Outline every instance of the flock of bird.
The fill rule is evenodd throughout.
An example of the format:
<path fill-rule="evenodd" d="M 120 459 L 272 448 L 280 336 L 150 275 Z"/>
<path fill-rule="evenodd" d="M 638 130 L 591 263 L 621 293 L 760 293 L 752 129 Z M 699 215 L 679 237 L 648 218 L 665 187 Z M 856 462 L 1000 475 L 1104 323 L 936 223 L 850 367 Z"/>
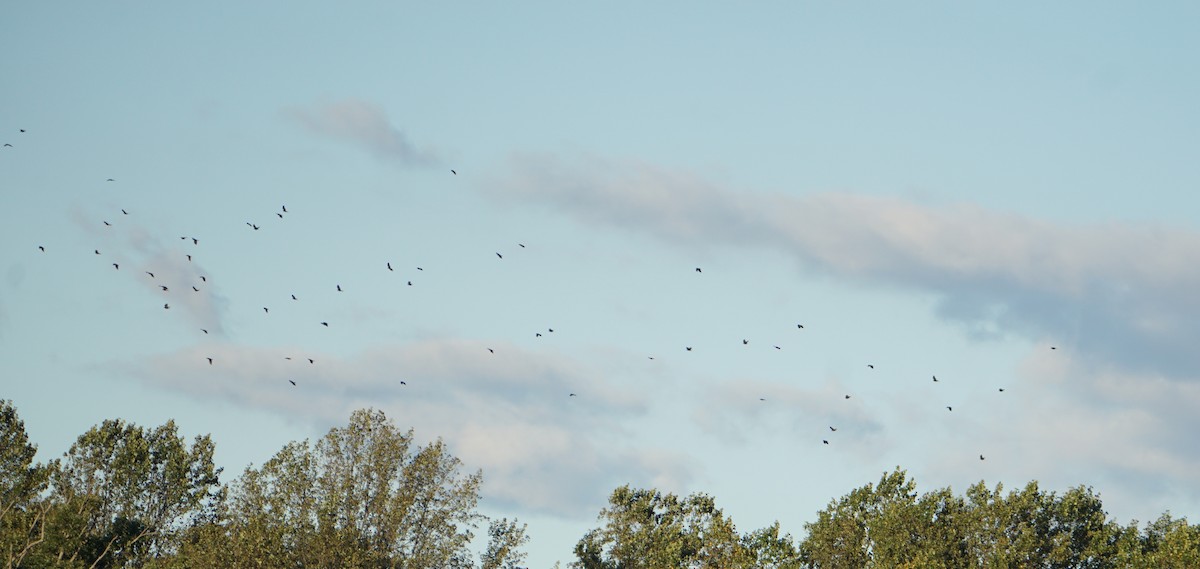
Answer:
<path fill-rule="evenodd" d="M 198 281 L 189 284 L 192 293 L 200 293 L 208 284 L 208 277 L 204 275 L 197 275 Z M 820 438 L 822 444 L 831 445 L 832 433 L 839 433 L 839 426 L 829 425 L 827 437 Z M 185 242 L 190 241 L 192 246 L 200 246 L 200 238 L 184 235 L 179 238 Z M 273 214 L 282 221 L 289 212 L 285 205 L 281 205 L 279 210 Z M 247 220 L 244 224 L 253 231 L 260 231 L 263 226 Z M 384 261 L 380 267 L 392 273 L 395 269 L 390 261 Z M 167 284 L 159 284 L 162 293 L 168 293 L 172 290 Z M 107 219 L 101 219 L 103 227 L 112 228 L 114 224 Z M 155 271 L 147 270 L 145 274 L 147 279 L 156 279 Z M 313 323 L 323 327 L 330 327 L 329 321 L 323 320 Z M 215 365 L 215 358 L 211 356 L 204 356 L 208 365 Z M 333 288 L 336 293 L 344 292 L 341 284 L 334 284 Z M 45 245 L 38 245 L 36 249 L 42 253 L 48 253 Z M 119 262 L 111 262 L 113 270 L 122 270 Z M 751 339 L 741 338 L 741 346 L 749 346 Z M 694 352 L 694 345 L 684 345 L 685 352 Z M 186 260 L 190 263 L 194 260 L 192 253 L 185 253 Z M 299 387 L 295 379 L 287 379 L 291 387 Z M 163 303 L 162 309 L 171 310 L 170 301 Z M 931 375 L 932 383 L 942 383 L 936 375 Z M 498 260 L 504 260 L 503 254 L 498 251 L 494 253 Z M 311 366 L 317 362 L 311 357 L 304 357 Z M 100 248 L 93 248 L 93 254 L 98 256 L 102 255 Z M 129 216 L 130 212 L 125 209 L 120 209 L 121 216 Z M 703 269 L 695 266 L 694 272 L 703 276 Z M 262 306 L 263 314 L 270 314 L 270 307 Z M 875 371 L 875 364 L 867 363 L 865 368 Z M 946 412 L 954 412 L 953 405 L 945 405 Z M 804 324 L 796 323 L 796 330 L 805 330 Z M 852 394 L 845 393 L 842 400 L 851 400 Z M 115 184 L 116 178 L 106 178 L 106 182 Z M 199 328 L 203 334 L 209 334 L 208 328 Z M 783 350 L 782 346 L 771 344 L 775 350 Z M 295 294 L 289 294 L 292 301 L 299 300 Z M 567 397 L 578 397 L 578 393 L 570 392 Z M 486 348 L 490 354 L 495 354 L 495 348 Z M 413 286 L 413 280 L 406 280 L 407 286 Z M 999 387 L 997 393 L 1005 393 L 1005 388 Z M 986 460 L 985 454 L 979 454 L 979 460 Z M 526 248 L 525 243 L 516 243 L 522 249 Z M 546 333 L 553 333 L 555 328 L 547 328 Z M 457 176 L 457 170 L 449 170 L 452 175 Z M 15 147 L 10 143 L 5 143 L 3 147 Z M 543 334 L 536 331 L 535 336 L 541 338 Z M 399 385 L 407 385 L 407 381 L 399 381 Z M 417 266 L 416 271 L 424 271 L 423 267 Z M 647 359 L 654 360 L 656 356 L 650 355 Z M 1050 346 L 1050 350 L 1057 350 L 1057 346 Z M 19 133 L 26 133 L 25 129 L 19 129 Z M 759 401 L 766 401 L 766 397 L 760 397 Z M 287 360 L 294 359 L 288 355 Z"/>

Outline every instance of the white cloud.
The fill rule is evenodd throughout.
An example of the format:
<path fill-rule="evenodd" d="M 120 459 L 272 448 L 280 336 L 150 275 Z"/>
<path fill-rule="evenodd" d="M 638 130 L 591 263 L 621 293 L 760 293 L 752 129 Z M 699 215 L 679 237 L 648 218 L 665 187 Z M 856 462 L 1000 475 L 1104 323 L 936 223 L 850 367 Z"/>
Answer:
<path fill-rule="evenodd" d="M 381 159 L 393 161 L 406 166 L 430 166 L 438 163 L 437 152 L 431 148 L 416 146 L 404 132 L 392 124 L 384 110 L 370 102 L 354 99 L 345 100 L 318 105 L 309 109 L 294 108 L 288 111 L 288 116 L 312 132 L 319 135 L 349 141 L 368 150 Z"/>
<path fill-rule="evenodd" d="M 525 351 L 508 344 L 493 345 L 493 354 L 482 343 L 463 341 L 429 341 L 413 344 L 382 346 L 345 358 L 284 347 L 258 348 L 221 343 L 193 347 L 143 362 L 121 364 L 120 368 L 147 383 L 207 398 L 220 399 L 296 417 L 307 417 L 323 426 L 343 424 L 352 409 L 371 406 L 385 410 L 402 428 L 413 427 L 419 438 L 442 437 L 470 469 L 483 469 L 485 495 L 495 506 L 574 517 L 593 515 L 594 498 L 631 479 L 684 481 L 689 477 L 686 461 L 675 453 L 646 449 L 626 450 L 619 443 L 628 438 L 620 422 L 645 414 L 647 401 L 613 381 L 599 381 L 595 372 L 560 356 Z"/>

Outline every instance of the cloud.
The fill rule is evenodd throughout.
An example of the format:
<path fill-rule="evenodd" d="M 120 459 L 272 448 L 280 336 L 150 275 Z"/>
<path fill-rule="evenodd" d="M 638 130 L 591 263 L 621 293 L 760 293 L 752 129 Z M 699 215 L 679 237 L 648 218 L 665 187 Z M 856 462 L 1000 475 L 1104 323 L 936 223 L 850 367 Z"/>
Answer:
<path fill-rule="evenodd" d="M 1197 379 L 1200 357 L 1200 295 L 1200 233 L 1154 226 L 1113 223 L 1069 226 L 966 204 L 932 207 L 893 198 L 840 193 L 819 193 L 800 196 L 736 191 L 691 175 L 642 163 L 585 158 L 569 161 L 546 155 L 513 156 L 509 174 L 486 185 L 482 191 L 498 201 L 546 205 L 590 223 L 641 231 L 681 246 L 698 248 L 743 247 L 774 249 L 794 258 L 804 268 L 866 282 L 931 292 L 939 298 L 937 315 L 965 325 L 978 337 L 1012 334 L 1040 342 L 1068 343 L 1100 366 L 1113 365 L 1141 373 L 1160 373 L 1170 377 Z"/>
<path fill-rule="evenodd" d="M 383 109 L 372 103 L 355 99 L 322 104 L 309 109 L 295 108 L 286 112 L 288 116 L 311 132 L 318 135 L 351 142 L 370 151 L 380 159 L 395 162 L 405 166 L 432 166 L 439 162 L 436 151 L 428 147 L 419 148 L 411 142 L 404 132 L 392 124 Z"/>
<path fill-rule="evenodd" d="M 375 347 L 347 358 L 286 347 L 249 347 L 226 343 L 195 346 L 145 361 L 116 364 L 121 371 L 158 387 L 278 412 L 287 416 L 309 418 L 321 426 L 342 425 L 353 409 L 367 407 L 383 408 L 401 427 L 414 427 L 417 437 L 441 436 L 468 468 L 484 471 L 484 497 L 498 507 L 573 517 L 592 516 L 595 499 L 628 480 L 680 481 L 689 479 L 688 460 L 673 452 L 656 449 L 623 449 L 617 441 L 629 439 L 622 422 L 645 415 L 648 402 L 619 382 L 599 380 L 598 373 L 562 356 L 525 351 L 508 344 L 496 344 L 492 354 L 483 343 L 445 340 Z"/>

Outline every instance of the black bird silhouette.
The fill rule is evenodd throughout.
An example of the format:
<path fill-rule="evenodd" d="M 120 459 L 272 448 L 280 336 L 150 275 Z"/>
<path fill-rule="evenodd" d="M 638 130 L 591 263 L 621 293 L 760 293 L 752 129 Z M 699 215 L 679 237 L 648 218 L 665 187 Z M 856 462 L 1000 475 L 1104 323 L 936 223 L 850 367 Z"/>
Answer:
<path fill-rule="evenodd" d="M 199 289 L 197 287 L 193 286 L 192 287 L 193 291 L 198 292 L 199 292 Z"/>
<path fill-rule="evenodd" d="M 193 261 L 192 260 L 192 255 L 188 254 L 186 256 L 189 262 Z"/>
<path fill-rule="evenodd" d="M 743 345 L 748 345 L 748 340 L 746 339 L 742 339 Z"/>
<path fill-rule="evenodd" d="M 503 258 L 501 254 L 498 252 L 496 252 L 497 257 L 502 259 Z"/>
<path fill-rule="evenodd" d="M 691 351 L 694 349 L 690 346 L 687 346 L 686 349 L 686 351 Z"/>
<path fill-rule="evenodd" d="M 777 345 L 776 345 L 772 347 L 776 348 L 774 349 L 781 350 L 781 347 Z"/>
<path fill-rule="evenodd" d="M 307 358 L 310 364 L 315 364 L 314 359 L 311 358 Z"/>
<path fill-rule="evenodd" d="M 457 174 L 455 170 L 452 169 L 450 170 L 454 176 L 455 175 Z"/>
<path fill-rule="evenodd" d="M 104 225 L 107 226 L 111 226 L 111 224 L 109 222 L 105 221 L 103 221 Z"/>
<path fill-rule="evenodd" d="M 540 333 L 535 333 L 535 337 L 542 337 L 542 334 Z"/>
<path fill-rule="evenodd" d="M 293 300 L 297 300 L 297 298 L 293 293 L 291 296 L 292 301 Z"/>
<path fill-rule="evenodd" d="M 654 357 L 650 356 L 648 356 L 649 361 L 650 360 L 654 360 Z"/>
<path fill-rule="evenodd" d="M 128 213 L 125 209 L 121 209 L 121 211 L 124 215 L 128 215 Z"/>
<path fill-rule="evenodd" d="M 999 392 L 1003 392 L 1006 390 L 1003 388 L 999 388 Z"/>
<path fill-rule="evenodd" d="M 494 349 L 490 348 L 488 348 L 488 350 L 489 352 L 494 354 Z"/>
<path fill-rule="evenodd" d="M 119 265 L 117 263 L 113 263 L 114 269 L 120 270 L 119 269 Z"/>
<path fill-rule="evenodd" d="M 519 247 L 523 248 L 527 248 L 526 247 L 524 244 L 520 243 L 518 243 Z"/>
<path fill-rule="evenodd" d="M 867 364 L 867 367 L 871 369 L 874 369 L 874 366 L 871 364 Z"/>
<path fill-rule="evenodd" d="M 765 401 L 765 398 L 760 397 L 759 400 L 761 401 Z"/>
<path fill-rule="evenodd" d="M 979 457 L 979 458 L 981 461 L 985 460 L 985 459 L 984 455 L 980 454 Z"/>
<path fill-rule="evenodd" d="M 823 444 L 828 445 L 830 444 L 828 440 L 822 439 Z"/>
<path fill-rule="evenodd" d="M 570 392 L 569 397 L 575 397 L 578 396 L 574 393 L 571 393 Z"/>
<path fill-rule="evenodd" d="M 952 411 L 952 407 L 950 406 L 948 406 L 946 407 L 948 411 Z"/>
<path fill-rule="evenodd" d="M 337 291 L 340 292 L 342 291 L 342 289 L 340 285 L 337 285 L 336 288 Z"/>
<path fill-rule="evenodd" d="M 13 145 L 9 143 L 6 143 L 2 146 L 7 147 L 13 147 Z"/>
<path fill-rule="evenodd" d="M 169 304 L 164 304 L 164 309 L 169 309 Z"/>
<path fill-rule="evenodd" d="M 1058 348 L 1054 346 L 1051 346 L 1050 348 L 1051 350 L 1055 350 Z"/>
<path fill-rule="evenodd" d="M 938 378 L 937 380 L 936 375 L 932 376 L 932 381 L 934 382 L 938 382 Z"/>
<path fill-rule="evenodd" d="M 695 270 L 695 272 L 702 273 L 702 271 L 700 267 L 696 267 Z"/>
<path fill-rule="evenodd" d="M 24 129 L 19 129 L 19 132 L 23 133 L 27 131 Z"/>
<path fill-rule="evenodd" d="M 204 276 L 200 276 L 200 279 L 204 282 L 206 282 L 206 277 Z"/>
<path fill-rule="evenodd" d="M 281 208 L 284 213 L 286 213 L 287 212 L 286 205 L 282 205 Z"/>
<path fill-rule="evenodd" d="M 100 255 L 100 253 L 97 248 L 97 250 L 94 250 L 94 252 L 96 255 Z"/>
<path fill-rule="evenodd" d="M 196 238 L 192 238 L 194 245 L 198 245 L 198 239 Z"/>
<path fill-rule="evenodd" d="M 296 382 L 294 380 L 290 380 L 288 381 L 292 384 L 290 385 L 296 386 Z"/>
<path fill-rule="evenodd" d="M 389 271 L 393 271 L 393 269 L 389 261 L 387 264 L 387 268 Z"/>
<path fill-rule="evenodd" d="M 207 358 L 209 365 L 212 365 L 213 363 L 213 358 L 209 357 L 207 357 Z"/>
<path fill-rule="evenodd" d="M 403 385 L 407 385 L 407 383 L 406 382 L 402 380 L 401 382 L 400 380 L 400 384 Z"/>
<path fill-rule="evenodd" d="M 109 178 L 105 181 L 109 182 L 113 182 L 116 181 L 112 178 Z"/>
<path fill-rule="evenodd" d="M 832 432 L 836 432 L 838 430 L 835 427 L 831 426 L 829 428 Z"/>
<path fill-rule="evenodd" d="M 324 321 L 320 324 L 326 327 L 330 326 L 329 325 L 328 322 L 324 322 Z"/>
<path fill-rule="evenodd" d="M 251 225 L 251 227 L 255 230 L 259 230 L 259 226 L 255 225 Z"/>
<path fill-rule="evenodd" d="M 38 249 L 43 252 L 45 251 L 45 250 L 44 246 L 38 246 Z"/>
<path fill-rule="evenodd" d="M 852 397 L 848 394 L 844 396 L 845 400 L 846 398 L 847 400 L 851 398 Z"/>
<path fill-rule="evenodd" d="M 407 285 L 410 286 L 412 286 L 412 281 L 407 281 Z"/>
<path fill-rule="evenodd" d="M 423 268 L 421 267 L 416 267 L 418 271 L 423 271 Z"/>
<path fill-rule="evenodd" d="M 263 309 L 265 313 L 269 313 L 269 309 L 267 307 L 263 307 Z"/>
<path fill-rule="evenodd" d="M 208 334 L 209 332 L 205 329 L 201 329 L 203 333 Z"/>
<path fill-rule="evenodd" d="M 147 273 L 151 278 L 155 278 L 155 276 L 152 272 L 146 271 L 146 275 Z"/>
<path fill-rule="evenodd" d="M 168 287 L 165 285 L 160 285 L 161 289 L 165 292 L 166 291 L 168 291 Z"/>
<path fill-rule="evenodd" d="M 801 324 L 797 324 L 798 329 L 804 329 L 804 326 Z"/>
<path fill-rule="evenodd" d="M 277 212 L 276 215 L 281 219 L 283 219 L 283 214 Z"/>
<path fill-rule="evenodd" d="M 553 333 L 554 331 L 554 329 L 552 328 L 548 328 L 548 332 Z"/>

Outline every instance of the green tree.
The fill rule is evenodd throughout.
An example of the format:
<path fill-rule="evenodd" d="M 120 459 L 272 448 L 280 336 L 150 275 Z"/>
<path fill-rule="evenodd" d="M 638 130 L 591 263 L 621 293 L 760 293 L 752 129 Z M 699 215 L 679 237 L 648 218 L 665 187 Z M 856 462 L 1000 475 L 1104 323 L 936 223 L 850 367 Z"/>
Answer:
<path fill-rule="evenodd" d="M 177 566 L 362 568 L 391 567 L 408 569 L 474 567 L 469 545 L 483 516 L 476 512 L 482 474 L 463 474 L 460 460 L 450 455 L 441 440 L 422 446 L 414 443 L 412 431 L 400 431 L 381 411 L 355 410 L 347 426 L 333 429 L 313 446 L 306 441 L 290 443 L 258 469 L 248 468 L 230 488 L 229 499 L 215 527 L 197 528 L 183 548 Z M 518 548 L 526 542 L 524 526 L 502 519 L 490 527 L 491 542 L 481 561 L 488 569 L 512 567 L 523 556 Z"/>
<path fill-rule="evenodd" d="M 22 566 L 22 561 L 40 544 L 45 540 L 45 520 L 51 504 L 40 496 L 47 487 L 53 468 L 32 463 L 36 452 L 36 446 L 30 443 L 23 424 L 10 400 L 0 400 L 0 550 L 6 567 L 10 568 Z"/>
<path fill-rule="evenodd" d="M 633 489 L 627 485 L 616 489 L 610 497 L 609 506 L 601 511 L 599 518 L 605 522 L 603 527 L 589 531 L 575 546 L 576 561 L 571 566 L 582 569 L 599 569 L 743 567 L 752 566 L 754 555 L 744 545 L 733 524 L 716 505 L 712 498 L 703 494 L 694 494 L 682 499 L 672 494 L 663 494 L 655 490 Z"/>
<path fill-rule="evenodd" d="M 81 435 L 66 454 L 53 476 L 50 499 L 54 502 L 47 515 L 47 538 L 32 565 L 51 564 L 58 566 L 104 567 L 141 567 L 151 559 L 172 553 L 176 547 L 181 530 L 208 518 L 220 500 L 219 472 L 212 462 L 213 444 L 208 436 L 197 436 L 190 446 L 179 436 L 173 420 L 151 431 L 117 420 L 109 420 Z"/>

